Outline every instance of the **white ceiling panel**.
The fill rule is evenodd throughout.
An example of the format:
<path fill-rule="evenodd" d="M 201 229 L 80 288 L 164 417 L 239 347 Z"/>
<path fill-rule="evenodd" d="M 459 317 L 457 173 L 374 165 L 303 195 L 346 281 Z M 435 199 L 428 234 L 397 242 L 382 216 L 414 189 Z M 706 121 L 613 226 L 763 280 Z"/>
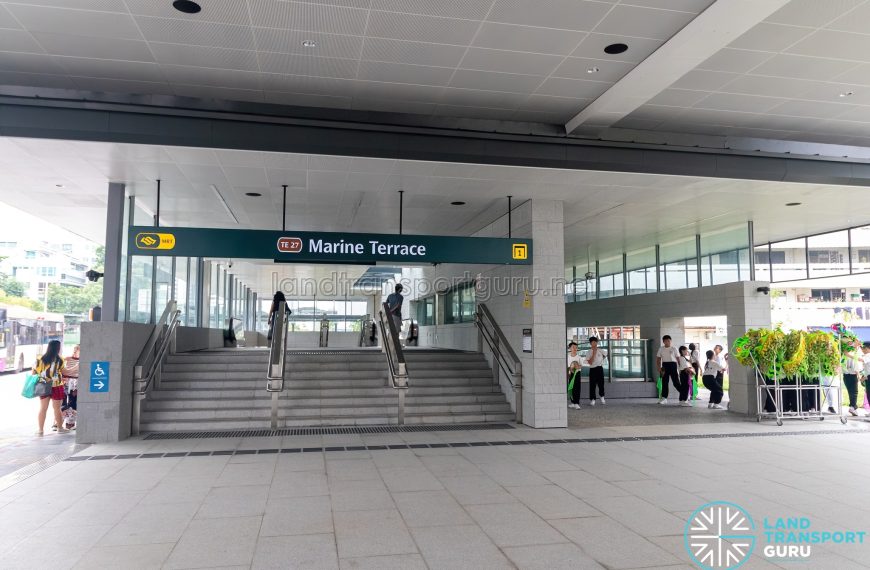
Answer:
<path fill-rule="evenodd" d="M 607 34 L 620 34 L 629 36 L 665 40 L 691 21 L 696 14 L 689 12 L 681 12 L 624 5 L 615 6 L 600 23 L 596 26 L 595 31 Z"/>
<path fill-rule="evenodd" d="M 372 11 L 368 18 L 367 35 L 376 38 L 388 38 L 412 41 L 449 44 L 467 45 L 473 37 L 479 25 L 477 21 L 390 12 Z"/>
<path fill-rule="evenodd" d="M 473 45 L 486 48 L 564 55 L 568 55 L 575 50 L 586 34 L 582 32 L 531 27 L 487 22 L 483 24 L 474 39 Z"/>
<path fill-rule="evenodd" d="M 616 82 L 635 66 L 631 63 L 587 58 L 567 57 L 551 75 L 557 77 L 612 82 Z"/>
<path fill-rule="evenodd" d="M 755 50 L 771 52 L 780 52 L 812 33 L 812 29 L 808 28 L 762 22 L 742 35 L 729 45 L 733 48 L 749 50 Z"/>
<path fill-rule="evenodd" d="M 583 99 L 592 99 L 604 93 L 613 83 L 588 80 L 577 80 L 573 79 L 550 77 L 537 89 L 536 94 L 562 97 L 575 97 Z"/>
<path fill-rule="evenodd" d="M 492 0 L 441 0 L 437 1 L 427 0 L 371 0 L 371 9 L 374 10 L 457 18 L 472 20 L 479 20 L 484 18 L 492 5 Z M 363 3 L 368 0 L 356 0 Z"/>
<path fill-rule="evenodd" d="M 564 60 L 563 56 L 532 53 L 527 53 L 477 48 L 469 48 L 459 66 L 463 69 L 531 75 L 550 75 Z"/>
<path fill-rule="evenodd" d="M 581 42 L 571 54 L 576 57 L 593 58 L 599 58 L 611 61 L 638 63 L 645 59 L 663 44 L 663 40 L 644 38 L 629 37 L 624 34 L 604 34 L 593 32 L 584 37 Z M 615 43 L 626 43 L 628 49 L 620 54 L 609 55 L 604 52 L 605 47 Z"/>
<path fill-rule="evenodd" d="M 139 40 L 143 38 L 131 15 L 120 13 L 100 12 L 48 7 L 13 4 L 5 4 L 7 8 L 21 25 L 30 31 L 63 34 L 74 34 L 87 37 L 98 38 L 128 39 Z"/>
<path fill-rule="evenodd" d="M 361 55 L 362 59 L 379 62 L 384 62 L 454 68 L 460 63 L 466 51 L 466 47 L 459 45 L 436 44 L 392 39 L 366 38 Z"/>
<path fill-rule="evenodd" d="M 22 30 L 3 29 L 0 33 L 0 51 L 36 53 L 45 53 L 43 47 L 37 42 L 32 33 Z M 2 12 L 0 12 L 0 19 L 2 19 Z M 2 28 L 2 22 L 0 22 L 0 28 Z M 3 6 L 0 6 L 1 11 Z"/>
<path fill-rule="evenodd" d="M 613 7 L 609 4 L 604 2 L 584 0 L 495 0 L 487 18 L 489 21 L 550 28 L 588 31 L 593 30 L 596 26 Z"/>
<path fill-rule="evenodd" d="M 814 27 L 826 24 L 839 18 L 846 13 L 864 3 L 865 0 L 826 0 L 822 1 L 814 0 L 794 0 L 767 18 L 769 22 L 799 26 Z"/>
<path fill-rule="evenodd" d="M 253 50 L 257 47 L 254 41 L 254 34 L 250 26 L 237 25 L 213 22 L 196 21 L 174 18 L 161 18 L 140 16 L 135 19 L 144 37 L 147 41 L 170 43 L 182 43 L 190 45 L 249 50 Z"/>
<path fill-rule="evenodd" d="M 7 9 L 2 5 L 0 5 L 0 29 L 23 29 L 23 28 Z"/>
<path fill-rule="evenodd" d="M 113 59 L 129 61 L 154 62 L 154 57 L 147 42 L 139 40 L 113 39 L 100 38 L 62 34 L 57 34 L 38 32 L 33 32 L 32 37 L 45 52 L 57 55 L 99 59 L 111 52 Z"/>
<path fill-rule="evenodd" d="M 470 89 L 475 89 L 483 91 L 495 91 L 521 93 L 532 93 L 542 82 L 545 78 L 541 76 L 500 73 L 461 69 L 455 71 L 450 82 L 451 87 Z"/>

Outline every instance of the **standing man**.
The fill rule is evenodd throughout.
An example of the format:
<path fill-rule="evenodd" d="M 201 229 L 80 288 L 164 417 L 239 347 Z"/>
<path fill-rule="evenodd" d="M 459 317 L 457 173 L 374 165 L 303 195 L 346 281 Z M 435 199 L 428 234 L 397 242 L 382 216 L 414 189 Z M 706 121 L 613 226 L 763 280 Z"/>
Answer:
<path fill-rule="evenodd" d="M 670 379 L 673 383 L 675 388 L 680 391 L 681 387 L 678 370 L 678 366 L 679 354 L 676 348 L 671 345 L 672 339 L 670 335 L 666 335 L 662 337 L 662 344 L 657 354 L 656 363 L 662 378 L 662 386 L 661 395 L 658 403 L 661 405 L 666 405 L 669 392 L 668 380 Z"/>
<path fill-rule="evenodd" d="M 389 316 L 392 318 L 395 325 L 398 337 L 401 338 L 402 322 L 402 307 L 404 298 L 402 294 L 403 288 L 402 284 L 396 284 L 394 292 L 387 297 L 386 303 L 388 307 Z"/>
<path fill-rule="evenodd" d="M 607 351 L 598 348 L 598 338 L 594 336 L 589 337 L 590 349 L 585 356 L 589 367 L 589 397 L 591 406 L 596 405 L 596 387 L 598 388 L 601 404 L 605 406 L 604 376 L 603 365 L 607 358 Z"/>

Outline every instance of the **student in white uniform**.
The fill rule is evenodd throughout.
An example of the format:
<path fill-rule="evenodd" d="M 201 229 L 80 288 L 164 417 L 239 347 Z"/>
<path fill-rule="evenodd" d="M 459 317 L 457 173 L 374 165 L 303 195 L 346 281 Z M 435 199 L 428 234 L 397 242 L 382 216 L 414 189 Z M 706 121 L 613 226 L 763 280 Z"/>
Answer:
<path fill-rule="evenodd" d="M 603 365 L 607 359 L 607 351 L 603 349 L 598 348 L 598 338 L 594 336 L 589 337 L 590 349 L 586 354 L 585 358 L 589 367 L 589 397 L 591 406 L 596 405 L 596 388 L 600 397 L 600 401 L 602 405 L 606 405 L 604 385 L 604 376 Z"/>
<path fill-rule="evenodd" d="M 718 364 L 720 369 L 717 375 L 716 379 L 720 386 L 724 386 L 724 373 L 727 371 L 728 367 L 726 356 L 727 355 L 723 354 L 724 349 L 722 345 L 718 344 L 714 346 L 714 351 L 715 359 Z"/>
<path fill-rule="evenodd" d="M 692 406 L 688 399 L 691 383 L 691 378 L 694 373 L 694 369 L 691 363 L 689 351 L 686 346 L 679 347 L 679 355 L 678 366 L 680 377 L 679 395 L 680 401 L 679 405 L 685 407 Z"/>
<path fill-rule="evenodd" d="M 579 400 L 581 392 L 581 372 L 583 363 L 581 356 L 578 352 L 578 344 L 572 341 L 569 345 L 569 352 L 567 358 L 567 381 L 570 386 L 571 377 L 576 373 L 574 385 L 569 395 L 570 399 L 568 407 L 574 409 L 580 409 L 580 405 Z"/>
<path fill-rule="evenodd" d="M 846 387 L 849 399 L 848 413 L 857 417 L 857 409 L 860 405 L 857 400 L 858 388 L 858 379 L 863 367 L 863 363 L 859 354 L 853 347 L 852 350 L 844 354 L 843 373 L 844 383 Z"/>
<path fill-rule="evenodd" d="M 661 396 L 658 403 L 662 405 L 666 405 L 669 392 L 668 380 L 670 379 L 678 390 L 680 390 L 680 383 L 677 365 L 679 356 L 677 349 L 671 345 L 672 338 L 668 335 L 664 335 L 662 339 L 663 344 L 658 351 L 656 359 L 656 363 L 662 378 L 662 383 Z"/>
<path fill-rule="evenodd" d="M 708 350 L 706 353 L 707 360 L 705 364 L 702 379 L 704 385 L 710 392 L 710 399 L 708 405 L 708 409 L 725 409 L 721 405 L 722 397 L 724 393 L 721 380 L 721 367 L 718 361 L 716 360 L 714 351 Z"/>
<path fill-rule="evenodd" d="M 701 369 L 700 354 L 697 347 L 693 342 L 688 345 L 690 360 L 693 370 L 693 374 L 692 383 L 689 388 L 690 400 L 695 391 L 694 386 L 700 379 L 700 373 Z"/>

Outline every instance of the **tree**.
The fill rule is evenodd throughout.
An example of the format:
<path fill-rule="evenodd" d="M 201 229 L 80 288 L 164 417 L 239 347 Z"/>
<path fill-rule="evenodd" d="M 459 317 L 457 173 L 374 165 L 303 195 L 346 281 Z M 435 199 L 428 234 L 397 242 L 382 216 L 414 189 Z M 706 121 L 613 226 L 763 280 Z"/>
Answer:
<path fill-rule="evenodd" d="M 102 300 L 102 284 L 90 283 L 81 288 L 53 284 L 49 285 L 48 300 L 48 311 L 60 313 L 67 315 L 87 315 L 89 310 L 96 305 L 100 304 Z"/>
<path fill-rule="evenodd" d="M 95 254 L 96 260 L 95 265 L 93 269 L 102 272 L 105 266 L 105 246 L 100 245 L 96 249 Z"/>
<path fill-rule="evenodd" d="M 4 291 L 9 297 L 24 297 L 26 293 L 26 288 L 24 283 L 14 278 L 4 274 L 0 274 L 0 290 Z"/>

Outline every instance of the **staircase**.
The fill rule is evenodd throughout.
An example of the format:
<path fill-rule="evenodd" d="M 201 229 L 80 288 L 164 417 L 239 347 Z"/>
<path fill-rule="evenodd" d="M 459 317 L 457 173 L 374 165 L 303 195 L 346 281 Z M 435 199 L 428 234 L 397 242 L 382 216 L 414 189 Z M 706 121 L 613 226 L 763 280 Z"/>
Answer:
<path fill-rule="evenodd" d="M 267 350 L 229 350 L 171 354 L 164 365 L 160 389 L 152 391 L 143 403 L 141 425 L 142 432 L 192 431 L 269 428 L 271 397 L 265 390 Z M 284 390 L 279 397 L 279 427 L 395 424 L 397 420 L 397 393 L 387 387 L 386 357 L 377 349 L 360 350 L 288 351 Z M 408 349 L 405 353 L 410 379 L 406 400 L 406 424 L 433 424 L 499 422 L 514 421 L 514 415 L 500 388 L 492 384 L 492 371 L 481 353 Z"/>

